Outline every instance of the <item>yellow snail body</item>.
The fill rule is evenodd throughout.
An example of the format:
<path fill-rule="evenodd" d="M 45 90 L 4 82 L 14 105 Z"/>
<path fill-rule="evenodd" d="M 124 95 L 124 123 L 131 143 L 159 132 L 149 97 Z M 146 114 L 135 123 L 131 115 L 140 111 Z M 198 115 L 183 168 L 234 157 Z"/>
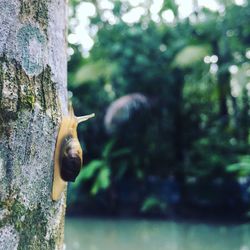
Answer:
<path fill-rule="evenodd" d="M 79 173 L 81 169 L 83 161 L 82 154 L 82 150 L 77 134 L 77 128 L 78 124 L 91 118 L 95 116 L 94 114 L 84 116 L 80 117 L 75 117 L 73 109 L 71 104 L 69 107 L 69 116 L 63 117 L 61 123 L 57 139 L 55 152 L 54 159 L 54 175 L 52 191 L 52 199 L 57 200 L 60 198 L 61 194 L 65 188 L 66 182 L 71 181 L 69 182 L 74 182 Z"/>

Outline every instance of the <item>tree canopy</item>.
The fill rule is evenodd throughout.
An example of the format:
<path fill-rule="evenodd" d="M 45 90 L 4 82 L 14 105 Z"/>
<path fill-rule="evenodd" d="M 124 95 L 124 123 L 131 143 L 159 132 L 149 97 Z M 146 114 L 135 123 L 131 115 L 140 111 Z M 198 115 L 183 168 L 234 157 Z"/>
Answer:
<path fill-rule="evenodd" d="M 249 1 L 215 1 L 218 6 L 216 10 L 201 6 L 194 0 L 191 14 L 182 18 L 179 4 L 172 0 L 164 0 L 157 12 L 153 11 L 155 1 L 139 1 L 137 6 L 128 1 L 109 1 L 109 8 L 102 7 L 102 1 L 89 1 L 95 9 L 94 13 L 89 19 L 88 28 L 94 42 L 93 46 L 86 56 L 80 44 L 73 42 L 69 44 L 70 51 L 69 60 L 69 87 L 73 94 L 73 102 L 78 113 L 97 112 L 97 118 L 86 127 L 81 127 L 80 134 L 82 141 L 87 148 L 86 159 L 88 163 L 76 183 L 70 188 L 78 190 L 80 199 L 75 201 L 72 197 L 72 204 L 87 202 L 91 208 L 98 204 L 110 211 L 116 211 L 125 203 L 141 212 L 157 207 L 161 211 L 165 209 L 168 202 L 161 197 L 160 183 L 173 178 L 179 186 L 181 198 L 186 202 L 200 195 L 212 204 L 216 204 L 217 200 L 223 199 L 227 205 L 228 182 L 238 181 L 240 177 L 248 177 L 250 170 L 248 153 L 249 133 L 250 47 L 250 8 Z M 104 121 L 111 104 L 125 96 L 130 96 L 129 100 L 116 107 L 111 115 L 117 129 L 110 133 Z M 77 12 L 83 2 L 74 0 L 71 6 L 72 20 L 77 20 Z M 219 180 L 224 184 L 221 193 L 211 198 L 215 187 L 210 184 Z M 127 17 L 136 9 L 141 8 L 141 14 L 131 23 Z M 134 99 L 133 94 L 138 94 L 144 97 L 146 101 L 142 106 Z M 233 199 L 237 199 L 241 194 L 228 194 Z M 158 187 L 151 185 L 154 179 L 158 180 Z M 75 33 L 74 21 L 70 33 Z"/>

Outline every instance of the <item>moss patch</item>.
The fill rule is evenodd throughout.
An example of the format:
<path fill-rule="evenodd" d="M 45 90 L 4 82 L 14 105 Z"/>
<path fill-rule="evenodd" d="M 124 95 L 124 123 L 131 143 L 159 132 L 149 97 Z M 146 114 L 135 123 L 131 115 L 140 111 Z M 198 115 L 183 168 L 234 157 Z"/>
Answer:
<path fill-rule="evenodd" d="M 19 15 L 22 21 L 32 20 L 37 23 L 42 27 L 44 31 L 47 31 L 48 23 L 48 0 L 38 0 L 40 1 L 34 0 L 21 0 L 20 2 L 21 6 L 20 7 L 20 11 Z"/>
<path fill-rule="evenodd" d="M 58 99 L 56 85 L 52 80 L 52 75 L 50 67 L 48 66 L 37 76 L 29 77 L 23 69 L 21 65 L 15 60 L 9 60 L 5 57 L 1 57 L 0 60 L 0 117 L 4 117 L 4 120 L 14 119 L 18 117 L 18 113 L 24 109 L 33 111 L 35 103 L 39 104 L 44 112 L 50 113 L 53 120 L 57 121 L 58 117 Z"/>
<path fill-rule="evenodd" d="M 18 250 L 26 250 L 30 249 L 35 250 L 48 250 L 55 249 L 56 239 L 49 239 L 51 240 L 46 239 L 48 220 L 46 216 L 42 211 L 41 207 L 38 207 L 32 210 L 27 209 L 24 205 L 17 201 L 10 201 L 8 200 L 4 202 L 0 202 L 0 207 L 6 208 L 11 212 L 9 216 L 0 221 L 0 227 L 5 226 L 3 225 L 9 224 L 13 225 L 19 234 L 20 239 L 19 241 Z"/>

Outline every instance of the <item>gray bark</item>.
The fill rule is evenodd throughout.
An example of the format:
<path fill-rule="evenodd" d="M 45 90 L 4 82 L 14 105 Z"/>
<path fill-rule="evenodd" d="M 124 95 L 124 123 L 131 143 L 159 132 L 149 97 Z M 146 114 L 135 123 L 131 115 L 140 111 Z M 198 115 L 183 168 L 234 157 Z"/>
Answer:
<path fill-rule="evenodd" d="M 65 194 L 62 194 L 62 198 L 56 202 L 51 201 L 51 193 L 53 174 L 53 157 L 60 118 L 67 113 L 67 101 L 66 78 L 67 71 L 66 44 L 65 36 L 66 32 L 66 0 L 0 0 L 0 142 L 0 250 L 31 249 L 63 249 L 63 236 L 65 205 Z"/>

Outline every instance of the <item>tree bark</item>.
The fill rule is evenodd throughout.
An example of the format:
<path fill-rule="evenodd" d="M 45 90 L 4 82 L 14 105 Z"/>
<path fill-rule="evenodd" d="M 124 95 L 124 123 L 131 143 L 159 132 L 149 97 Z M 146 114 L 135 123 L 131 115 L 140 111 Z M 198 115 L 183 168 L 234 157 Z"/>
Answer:
<path fill-rule="evenodd" d="M 66 11 L 66 0 L 0 0 L 0 142 L 0 249 L 8 250 L 23 249 L 63 249 L 63 238 L 65 203 L 65 193 L 58 202 L 51 201 L 51 193 L 53 174 L 53 157 L 58 129 L 61 117 L 67 113 L 67 91 L 66 87 L 67 75 L 66 38 L 65 40 L 67 18 Z"/>

